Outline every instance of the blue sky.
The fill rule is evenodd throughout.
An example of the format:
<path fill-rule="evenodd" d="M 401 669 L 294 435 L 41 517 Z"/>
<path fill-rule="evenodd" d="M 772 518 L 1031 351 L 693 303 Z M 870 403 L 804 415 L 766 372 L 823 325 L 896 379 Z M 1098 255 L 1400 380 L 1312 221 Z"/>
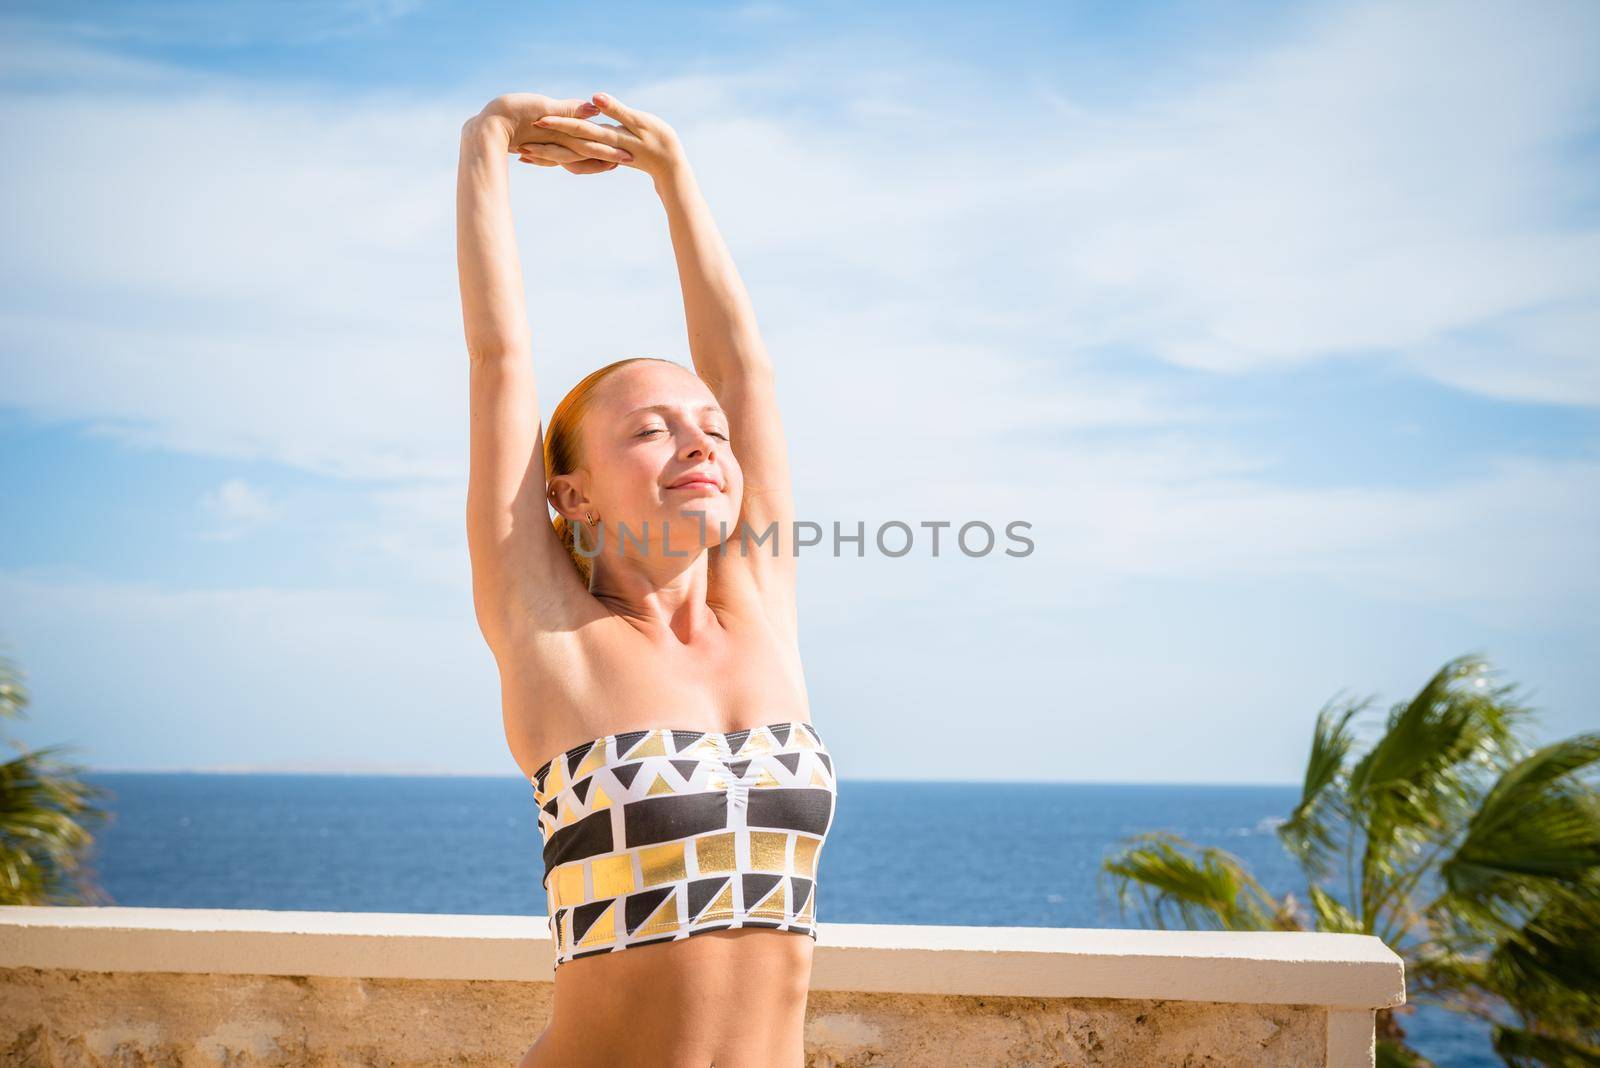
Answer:
<path fill-rule="evenodd" d="M 1591 5 L 1159 4 L 477 6 L 393 4 L 10 4 L 0 22 L 0 115 L 12 233 L 0 251 L 1 643 L 27 669 L 35 706 L 16 734 L 33 745 L 66 741 L 90 767 L 405 770 L 516 774 L 501 732 L 498 675 L 473 621 L 464 533 L 466 379 L 453 255 L 453 184 L 458 124 L 497 92 L 610 93 L 675 125 L 752 294 L 777 367 L 801 515 L 820 522 L 1029 521 L 1031 557 L 803 557 L 800 634 L 813 713 L 848 777 L 1289 783 L 1299 777 L 1316 709 L 1340 693 L 1402 701 L 1450 656 L 1478 650 L 1528 690 L 1546 737 L 1600 726 L 1600 348 L 1600 12 Z M 688 359 L 671 245 L 647 178 L 633 170 L 588 177 L 518 166 L 512 182 L 545 413 L 590 368 L 628 354 Z"/>

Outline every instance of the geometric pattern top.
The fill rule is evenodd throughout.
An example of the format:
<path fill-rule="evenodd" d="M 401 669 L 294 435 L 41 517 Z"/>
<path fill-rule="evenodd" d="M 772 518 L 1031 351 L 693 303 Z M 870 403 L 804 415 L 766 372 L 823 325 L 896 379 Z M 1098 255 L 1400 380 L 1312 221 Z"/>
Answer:
<path fill-rule="evenodd" d="M 583 743 L 546 762 L 531 778 L 543 844 L 544 879 L 557 967 L 574 959 L 735 927 L 762 927 L 816 936 L 816 875 L 821 849 L 833 822 L 837 790 L 832 757 L 810 722 L 784 721 L 730 732 L 661 728 L 623 732 Z"/>

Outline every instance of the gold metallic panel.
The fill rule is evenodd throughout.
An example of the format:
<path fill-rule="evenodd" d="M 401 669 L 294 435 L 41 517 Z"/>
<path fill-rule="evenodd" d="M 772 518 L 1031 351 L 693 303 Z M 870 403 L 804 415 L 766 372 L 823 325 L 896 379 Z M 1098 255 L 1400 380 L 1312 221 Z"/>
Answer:
<path fill-rule="evenodd" d="M 643 847 L 638 850 L 642 876 L 642 885 L 646 888 L 686 878 L 687 874 L 684 852 L 685 842 L 680 841 L 657 846 Z"/>
<path fill-rule="evenodd" d="M 699 836 L 695 841 L 696 857 L 699 871 L 702 875 L 733 872 L 735 868 L 735 842 L 736 832 L 719 832 Z"/>
<path fill-rule="evenodd" d="M 607 755 L 610 745 L 609 740 L 604 740 L 592 747 L 580 764 L 574 775 L 575 782 L 608 764 Z"/>
<path fill-rule="evenodd" d="M 632 854 L 623 854 L 595 859 L 591 862 L 595 898 L 615 897 L 635 891 Z"/>
<path fill-rule="evenodd" d="M 560 865 L 552 872 L 549 887 L 552 910 L 563 907 L 584 903 L 586 899 L 584 881 L 584 861 L 579 860 Z"/>
<path fill-rule="evenodd" d="M 750 871 L 784 873 L 788 871 L 787 854 L 788 833 L 781 831 L 757 831 L 753 830 L 749 832 L 750 838 Z"/>
<path fill-rule="evenodd" d="M 735 913 L 733 901 L 733 884 L 731 880 L 698 917 L 693 918 L 693 922 L 702 923 L 712 920 L 725 919 L 732 919 Z"/>
<path fill-rule="evenodd" d="M 761 902 L 749 909 L 750 915 L 764 919 L 785 920 L 787 916 L 785 893 L 785 884 L 787 880 L 780 879 L 768 896 Z"/>
<path fill-rule="evenodd" d="M 713 734 L 706 734 L 688 747 L 677 754 L 677 758 L 686 758 L 696 756 L 715 756 L 721 751 L 717 741 L 717 736 Z"/>
<path fill-rule="evenodd" d="M 816 874 L 816 865 L 817 851 L 821 840 L 802 834 L 796 834 L 795 855 L 793 870 L 795 874 L 814 879 Z"/>
<path fill-rule="evenodd" d="M 774 740 L 769 730 L 761 729 L 750 732 L 744 745 L 736 755 L 740 758 L 751 757 L 771 753 L 776 749 Z"/>
<path fill-rule="evenodd" d="M 664 739 L 665 732 L 657 730 L 651 733 L 626 755 L 626 760 L 631 761 L 650 756 L 667 756 L 668 752 Z"/>

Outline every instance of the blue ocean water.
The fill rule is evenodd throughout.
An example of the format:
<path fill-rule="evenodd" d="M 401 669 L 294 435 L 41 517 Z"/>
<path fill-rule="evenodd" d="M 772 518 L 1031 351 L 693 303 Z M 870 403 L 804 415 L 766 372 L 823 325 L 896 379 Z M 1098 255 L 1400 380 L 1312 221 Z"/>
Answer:
<path fill-rule="evenodd" d="M 243 774 L 98 773 L 85 778 L 111 791 L 111 820 L 100 828 L 91 861 L 97 878 L 116 904 L 140 906 L 545 915 L 539 840 L 530 786 L 518 778 Z M 1125 836 L 1163 829 L 1234 853 L 1274 892 L 1299 889 L 1299 873 L 1276 842 L 1273 822 L 1291 809 L 1297 790 L 1282 787 L 865 781 L 840 779 L 835 823 L 819 862 L 818 922 L 1087 927 L 1137 927 L 1136 917 L 1120 915 L 1100 874 L 1100 862 Z M 1417 1046 L 1441 1066 L 1497 1066 L 1485 1030 L 1453 1014 L 1423 1008 L 1402 1021 Z"/>

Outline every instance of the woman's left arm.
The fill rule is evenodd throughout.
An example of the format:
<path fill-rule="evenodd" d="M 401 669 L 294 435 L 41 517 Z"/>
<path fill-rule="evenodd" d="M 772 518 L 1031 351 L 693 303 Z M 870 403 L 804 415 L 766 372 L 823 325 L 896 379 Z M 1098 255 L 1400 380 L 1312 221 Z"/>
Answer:
<path fill-rule="evenodd" d="M 710 387 L 730 421 L 731 442 L 746 482 L 739 529 L 730 533 L 728 545 L 716 556 L 718 566 L 742 559 L 763 593 L 787 602 L 786 614 L 793 619 L 795 558 L 792 546 L 794 510 L 785 438 L 776 400 L 773 366 L 759 334 L 754 311 L 735 264 L 719 232 L 674 129 L 658 117 L 623 104 L 607 94 L 596 93 L 592 102 L 620 125 L 610 126 L 579 118 L 549 117 L 533 124 L 550 130 L 555 142 L 579 150 L 594 142 L 626 150 L 635 158 L 620 165 L 649 174 L 666 210 L 683 296 L 689 345 L 696 371 Z"/>
<path fill-rule="evenodd" d="M 762 340 L 750 298 L 685 158 L 655 175 L 655 185 L 667 214 L 683 297 L 689 345 L 696 371 L 709 385 L 729 418 L 732 444 L 746 481 L 739 530 L 732 533 L 725 551 L 728 562 L 747 552 L 754 565 L 750 569 L 764 593 L 790 598 L 789 611 L 792 616 L 795 572 L 793 498 L 784 431 L 778 408 L 773 364 Z M 746 541 L 746 528 L 756 541 Z"/>

